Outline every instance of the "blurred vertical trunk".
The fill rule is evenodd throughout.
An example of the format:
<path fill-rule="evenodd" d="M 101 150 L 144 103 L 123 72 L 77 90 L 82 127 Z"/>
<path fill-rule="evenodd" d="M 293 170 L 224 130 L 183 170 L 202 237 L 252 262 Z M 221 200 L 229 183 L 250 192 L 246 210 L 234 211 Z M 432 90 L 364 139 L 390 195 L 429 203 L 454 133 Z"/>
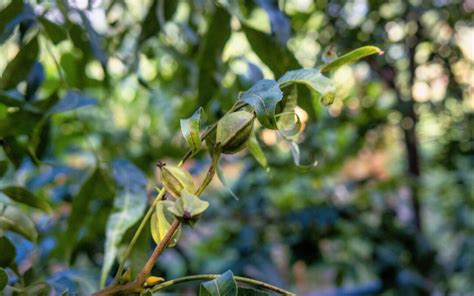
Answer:
<path fill-rule="evenodd" d="M 414 107 L 414 101 L 411 93 L 415 80 L 415 75 L 416 67 L 415 54 L 416 48 L 420 41 L 421 33 L 420 35 L 421 25 L 418 21 L 418 15 L 414 8 L 411 6 L 407 12 L 406 22 L 416 22 L 417 28 L 415 33 L 406 37 L 405 41 L 409 62 L 409 69 L 410 79 L 407 86 L 408 90 L 407 96 L 400 90 L 400 86 L 395 83 L 397 71 L 391 64 L 380 65 L 377 61 L 371 61 L 371 67 L 395 93 L 397 97 L 397 108 L 402 115 L 400 126 L 404 134 L 404 144 L 406 152 L 407 168 L 407 174 L 409 178 L 409 183 L 413 213 L 413 220 L 414 226 L 418 232 L 422 232 L 422 212 L 419 191 L 419 181 L 421 174 L 419 148 L 418 140 L 416 134 L 416 130 L 418 119 Z"/>
<path fill-rule="evenodd" d="M 408 126 L 402 126 L 404 133 L 405 144 L 408 164 L 408 171 L 409 177 L 413 180 L 410 180 L 411 196 L 414 214 L 414 224 L 417 230 L 421 232 L 422 228 L 421 206 L 419 193 L 420 165 L 420 160 L 416 130 L 418 119 L 414 109 L 414 103 L 412 95 L 412 91 L 416 75 L 416 67 L 415 54 L 416 48 L 419 43 L 421 27 L 421 24 L 418 20 L 418 14 L 413 10 L 407 14 L 407 22 L 415 22 L 417 26 L 416 33 L 411 36 L 407 36 L 406 43 L 408 51 L 409 63 L 410 79 L 408 87 L 410 92 L 406 104 L 405 108 L 402 108 L 402 116 L 413 123 Z"/>

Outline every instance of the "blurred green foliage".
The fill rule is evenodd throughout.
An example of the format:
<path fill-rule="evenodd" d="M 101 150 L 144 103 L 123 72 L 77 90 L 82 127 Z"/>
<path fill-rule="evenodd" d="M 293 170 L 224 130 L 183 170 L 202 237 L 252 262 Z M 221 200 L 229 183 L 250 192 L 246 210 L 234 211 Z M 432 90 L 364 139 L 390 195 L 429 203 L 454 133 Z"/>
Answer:
<path fill-rule="evenodd" d="M 474 36 L 471 1 L 404 1 L 338 0 L 298 1 L 255 0 L 237 1 L 183 0 L 119 1 L 110 0 L 0 1 L 0 156 L 0 288 L 8 281 L 7 293 L 43 294 L 88 294 L 98 289 L 101 270 L 105 260 L 114 271 L 118 264 L 104 255 L 104 248 L 113 248 L 120 258 L 138 225 L 137 221 L 159 184 L 155 166 L 157 159 L 177 163 L 188 148 L 180 130 L 180 119 L 188 118 L 201 106 L 206 124 L 214 123 L 243 93 L 263 78 L 279 80 L 285 72 L 303 67 L 314 68 L 365 44 L 375 44 L 386 53 L 331 72 L 331 78 L 337 86 L 332 106 L 320 105 L 320 98 L 302 85 L 295 86 L 303 134 L 300 145 L 301 164 L 319 163 L 316 167 L 305 169 L 294 165 L 289 144 L 273 131 L 258 128 L 254 143 L 260 143 L 262 152 L 251 149 L 262 164 L 268 163 L 268 172 L 245 152 L 224 158 L 221 163 L 226 182 L 240 199 L 236 202 L 218 181 L 203 196 L 211 205 L 194 229 L 184 228 L 178 246 L 165 252 L 153 272 L 166 278 L 202 273 L 221 273 L 229 269 L 235 274 L 251 277 L 295 291 L 299 295 L 414 295 L 436 293 L 457 295 L 473 291 L 474 255 L 474 217 L 472 116 L 474 108 L 473 84 Z M 109 245 L 104 245 L 107 232 L 114 228 L 113 216 L 127 200 L 134 204 L 129 226 Z M 142 267 L 154 244 L 148 229 L 140 238 L 128 263 L 133 275 Z M 196 178 L 202 178 L 210 158 L 202 151 L 185 164 Z M 196 291 L 196 286 L 181 285 L 175 292 Z"/>

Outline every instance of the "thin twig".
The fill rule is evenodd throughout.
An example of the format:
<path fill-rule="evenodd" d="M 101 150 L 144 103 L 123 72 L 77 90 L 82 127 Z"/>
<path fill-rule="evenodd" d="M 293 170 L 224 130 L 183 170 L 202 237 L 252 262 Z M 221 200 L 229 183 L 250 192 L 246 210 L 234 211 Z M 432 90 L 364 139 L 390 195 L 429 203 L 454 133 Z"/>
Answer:
<path fill-rule="evenodd" d="M 179 227 L 181 223 L 178 219 L 174 220 L 170 228 L 158 245 L 157 245 L 141 271 L 138 275 L 135 281 L 122 285 L 118 285 L 117 277 L 119 279 L 123 270 L 124 265 L 127 258 L 130 254 L 136 241 L 143 229 L 146 222 L 151 215 L 153 207 L 151 207 L 143 219 L 132 240 L 127 248 L 125 255 L 120 264 L 119 269 L 113 283 L 109 286 L 93 294 L 94 296 L 117 295 L 121 295 L 140 292 L 143 290 L 143 285 L 150 274 L 153 267 L 159 257 L 163 252 Z M 215 172 L 215 168 L 220 154 L 220 149 L 218 146 L 214 153 L 211 165 L 205 178 L 195 194 L 199 196 L 209 184 Z M 239 110 L 247 104 L 241 101 L 237 101 L 227 113 L 230 113 Z M 201 136 L 203 140 L 207 138 L 217 126 L 217 122 L 206 130 Z M 192 151 L 190 149 L 183 157 L 178 166 L 182 166 L 187 159 L 192 156 Z M 162 198 L 166 191 L 164 187 L 153 203 Z"/>
<path fill-rule="evenodd" d="M 204 274 L 202 275 L 196 275 L 183 277 L 167 281 L 160 284 L 151 289 L 152 292 L 156 292 L 164 289 L 173 285 L 185 282 L 200 280 L 212 280 L 217 278 L 222 275 L 216 274 Z M 269 290 L 279 293 L 283 295 L 295 295 L 295 294 L 280 288 L 267 283 L 252 279 L 238 276 L 233 276 L 234 279 L 239 282 L 248 284 L 260 287 Z"/>
<path fill-rule="evenodd" d="M 164 187 L 159 191 L 159 195 L 155 198 L 152 204 L 145 215 L 136 231 L 125 252 L 121 261 L 115 277 L 114 280 L 113 284 L 117 284 L 119 281 L 122 275 L 123 269 L 125 265 L 126 261 L 130 255 L 138 239 L 146 224 L 150 218 L 156 205 L 158 201 L 162 200 L 163 197 L 166 191 Z"/>

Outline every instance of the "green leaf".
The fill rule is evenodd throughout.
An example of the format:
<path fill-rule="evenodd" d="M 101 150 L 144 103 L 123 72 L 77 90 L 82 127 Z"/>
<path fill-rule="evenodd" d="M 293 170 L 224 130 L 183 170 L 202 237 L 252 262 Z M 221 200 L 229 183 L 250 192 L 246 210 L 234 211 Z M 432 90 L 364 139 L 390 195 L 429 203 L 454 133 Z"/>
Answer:
<path fill-rule="evenodd" d="M 7 231 L 12 231 L 22 235 L 26 238 L 31 241 L 36 241 L 38 234 L 34 224 L 32 220 L 28 216 L 24 214 L 17 208 L 12 205 L 0 203 L 0 230 Z"/>
<path fill-rule="evenodd" d="M 27 295 L 49 295 L 49 293 L 51 289 L 50 285 L 46 282 L 42 281 L 43 282 L 37 282 L 32 284 L 27 287 L 26 286 L 25 293 Z"/>
<path fill-rule="evenodd" d="M 239 286 L 237 295 L 240 296 L 269 296 L 270 294 L 266 292 L 250 288 L 244 288 L 240 287 Z"/>
<path fill-rule="evenodd" d="M 6 116 L 0 121 L 0 133 L 3 137 L 19 135 L 20 134 L 27 135 L 31 135 L 40 120 L 41 120 L 42 116 L 38 114 L 27 111 L 23 109 L 19 109 L 12 112 L 8 112 Z"/>
<path fill-rule="evenodd" d="M 323 104 L 328 105 L 332 103 L 334 99 L 335 95 L 335 87 L 332 81 L 328 78 L 322 75 L 318 69 L 306 68 L 287 72 L 278 80 L 278 84 L 279 84 L 281 88 L 297 83 L 306 85 L 307 87 L 321 95 L 321 100 Z"/>
<path fill-rule="evenodd" d="M 187 190 L 183 189 L 181 193 L 181 197 L 171 206 L 168 207 L 168 209 L 175 217 L 192 225 L 194 224 L 204 211 L 208 208 L 209 204 L 207 201 L 203 201 L 198 197 L 188 192 Z"/>
<path fill-rule="evenodd" d="M 8 161 L 6 160 L 0 160 L 0 177 L 1 177 L 7 172 L 8 168 Z"/>
<path fill-rule="evenodd" d="M 151 232 L 153 239 L 157 245 L 163 238 L 171 227 L 172 222 L 175 218 L 173 214 L 167 209 L 173 206 L 175 202 L 168 200 L 161 200 L 156 204 L 154 213 L 152 215 L 150 220 Z M 168 247 L 174 247 L 179 239 L 181 226 L 175 233 L 172 239 L 168 245 Z"/>
<path fill-rule="evenodd" d="M 91 50 L 93 54 L 96 58 L 101 64 L 105 72 L 107 68 L 108 57 L 103 48 L 101 37 L 95 30 L 90 21 L 88 16 L 85 12 L 81 10 L 77 10 L 81 18 L 83 26 L 85 27 L 87 34 L 87 39 Z"/>
<path fill-rule="evenodd" d="M 262 150 L 258 141 L 254 133 L 253 133 L 250 138 L 248 144 L 248 148 L 250 152 L 261 166 L 265 168 L 268 168 L 268 162 L 266 157 Z"/>
<path fill-rule="evenodd" d="M 23 106 L 25 102 L 24 101 L 23 97 L 17 92 L 12 92 L 14 91 L 9 92 L 1 90 L 0 91 L 0 103 L 4 104 L 7 106 L 15 107 L 19 107 Z"/>
<path fill-rule="evenodd" d="M 225 46 L 231 34 L 230 22 L 231 18 L 228 12 L 220 6 L 216 6 L 215 12 L 211 17 L 208 30 L 203 38 L 199 51 L 198 66 L 199 71 L 198 78 L 198 101 L 199 105 L 204 106 L 214 97 L 216 91 L 220 89 L 221 85 L 220 81 L 216 81 L 216 74 L 220 73 L 219 67 L 222 63 L 222 54 Z"/>
<path fill-rule="evenodd" d="M 278 40 L 275 37 L 253 28 L 243 23 L 240 23 L 252 49 L 261 60 L 266 65 L 272 70 L 276 77 L 279 77 L 289 69 L 299 68 L 300 66 L 293 54 L 286 46 L 282 46 Z"/>
<path fill-rule="evenodd" d="M 115 161 L 113 164 L 114 172 L 114 176 L 121 189 L 114 201 L 114 208 L 113 212 L 109 217 L 107 222 L 106 231 L 105 251 L 100 283 L 101 287 L 104 287 L 109 272 L 113 264 L 117 254 L 119 245 L 126 231 L 136 223 L 142 216 L 146 207 L 146 178 L 140 170 L 131 163 L 127 161 Z"/>
<path fill-rule="evenodd" d="M 68 91 L 64 97 L 51 108 L 48 112 L 48 114 L 52 114 L 57 113 L 70 111 L 79 108 L 91 105 L 97 104 L 97 101 L 94 99 L 86 96 L 80 92 L 76 91 Z"/>
<path fill-rule="evenodd" d="M 200 286 L 199 296 L 237 296 L 237 285 L 234 279 L 233 274 L 230 270 L 224 273 L 216 279 L 202 283 Z"/>
<path fill-rule="evenodd" d="M 31 5 L 27 3 L 22 3 L 25 1 L 11 1 L 9 5 L 5 9 L 0 12 L 0 45 L 11 36 L 15 29 L 19 24 L 23 24 L 34 21 L 36 17 L 33 9 Z"/>
<path fill-rule="evenodd" d="M 11 1 L 8 6 L 7 6 L 2 10 L 0 12 L 0 33 L 4 33 L 3 32 L 9 24 L 16 16 L 20 14 L 23 8 L 23 4 L 22 1 Z"/>
<path fill-rule="evenodd" d="M 152 5 L 148 8 L 148 12 L 141 24 L 141 31 L 138 40 L 139 46 L 148 39 L 153 36 L 158 37 L 158 33 L 160 32 L 162 23 L 161 24 L 158 16 L 161 14 L 164 18 L 164 21 L 171 19 L 177 7 L 178 1 L 172 0 L 153 0 Z M 163 9 L 163 11 L 161 11 L 161 6 Z M 159 1 L 161 5 L 159 7 Z"/>
<path fill-rule="evenodd" d="M 52 212 L 51 206 L 48 203 L 48 202 L 35 196 L 34 194 L 22 187 L 16 186 L 9 186 L 4 188 L 0 189 L 0 191 L 15 201 L 21 203 L 40 209 L 48 213 Z"/>
<path fill-rule="evenodd" d="M 240 94 L 239 99 L 245 102 L 254 107 L 259 121 L 264 127 L 274 129 L 276 128 L 275 113 L 275 108 L 278 102 L 283 98 L 283 94 L 280 89 L 278 84 L 273 80 L 261 80 L 255 84 L 252 88 Z"/>
<path fill-rule="evenodd" d="M 290 146 L 290 150 L 292 154 L 295 165 L 301 168 L 308 169 L 313 167 L 317 165 L 318 161 L 316 161 L 316 160 L 308 164 L 301 164 L 301 155 L 300 151 L 299 146 L 296 142 L 291 140 L 287 140 L 287 141 Z"/>
<path fill-rule="evenodd" d="M 4 268 L 0 268 L 0 292 L 4 290 L 8 283 L 8 277 L 7 273 L 2 269 Z"/>
<path fill-rule="evenodd" d="M 10 267 L 15 261 L 16 252 L 15 247 L 11 241 L 5 236 L 0 236 L 0 267 Z"/>
<path fill-rule="evenodd" d="M 200 127 L 200 122 L 202 114 L 203 109 L 199 108 L 190 118 L 180 120 L 180 123 L 182 134 L 193 153 L 197 153 L 201 147 L 202 142 L 199 131 Z"/>
<path fill-rule="evenodd" d="M 296 113 L 297 101 L 298 93 L 297 86 L 293 85 L 292 87 L 288 87 L 284 88 L 283 93 L 283 99 L 280 103 L 284 106 L 282 112 L 277 115 L 277 123 L 278 129 L 280 133 L 283 137 L 288 138 L 292 137 L 296 135 L 300 132 L 302 124 L 299 117 Z"/>
<path fill-rule="evenodd" d="M 88 213 L 88 215 L 99 215 L 104 209 L 97 209 L 96 206 L 101 201 L 107 204 L 110 204 L 114 194 L 110 177 L 107 172 L 99 167 L 97 167 L 80 186 L 80 190 L 74 197 L 72 200 L 71 211 L 67 221 L 67 227 L 60 239 L 54 252 L 54 255 L 58 256 L 67 262 L 73 252 L 80 237 L 80 233 L 86 231 L 86 225 L 84 225 L 84 213 Z M 96 228 L 100 227 L 95 220 L 94 227 Z"/>
<path fill-rule="evenodd" d="M 228 193 L 236 200 L 239 200 L 238 196 L 233 192 L 229 185 L 228 185 L 223 172 L 220 164 L 217 164 L 216 169 L 216 174 L 219 180 Z"/>
<path fill-rule="evenodd" d="M 9 62 L 4 71 L 0 79 L 0 89 L 9 89 L 14 87 L 20 82 L 26 79 L 32 67 L 36 60 L 38 54 L 39 48 L 38 44 L 37 37 L 33 37 L 28 43 L 21 47 L 21 49 L 13 59 L 13 60 Z"/>
<path fill-rule="evenodd" d="M 58 24 L 48 20 L 48 19 L 44 17 L 40 17 L 39 20 L 45 31 L 48 38 L 56 45 L 67 38 L 67 33 L 63 27 Z"/>
<path fill-rule="evenodd" d="M 365 46 L 360 48 L 359 48 L 339 57 L 328 63 L 323 66 L 320 71 L 324 73 L 333 71 L 346 64 L 350 64 L 355 62 L 362 58 L 375 54 L 379 54 L 379 55 L 383 54 L 383 51 L 377 47 L 373 46 Z"/>

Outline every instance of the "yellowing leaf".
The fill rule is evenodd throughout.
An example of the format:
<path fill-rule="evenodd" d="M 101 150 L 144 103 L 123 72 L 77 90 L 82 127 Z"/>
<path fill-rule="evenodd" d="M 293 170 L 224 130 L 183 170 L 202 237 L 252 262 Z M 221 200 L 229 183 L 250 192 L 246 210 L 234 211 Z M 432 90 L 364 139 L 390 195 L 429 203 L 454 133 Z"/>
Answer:
<path fill-rule="evenodd" d="M 155 207 L 155 210 L 151 217 L 150 221 L 151 231 L 152 236 L 156 244 L 159 244 L 170 228 L 173 221 L 175 217 L 173 215 L 167 208 L 173 206 L 174 202 L 168 200 L 164 200 L 158 202 Z M 168 247 L 174 247 L 179 239 L 181 226 L 179 227 L 169 244 Z"/>

